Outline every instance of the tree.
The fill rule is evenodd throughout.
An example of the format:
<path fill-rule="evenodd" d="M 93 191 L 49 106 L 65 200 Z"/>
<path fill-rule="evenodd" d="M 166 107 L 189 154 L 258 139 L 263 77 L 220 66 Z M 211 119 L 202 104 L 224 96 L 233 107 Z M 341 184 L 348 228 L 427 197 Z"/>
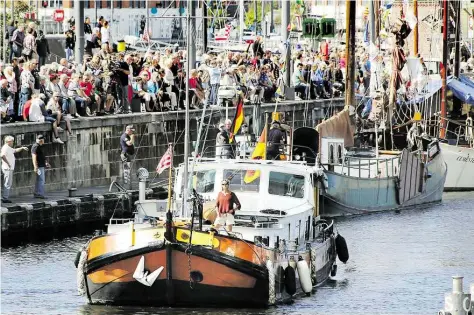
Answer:
<path fill-rule="evenodd" d="M 14 3 L 14 7 L 13 20 L 12 18 L 10 6 L 11 2 L 6 0 L 3 1 L 7 1 L 6 6 L 7 6 L 6 15 L 7 25 L 9 25 L 12 20 L 16 21 L 20 24 L 27 24 L 32 21 L 24 19 L 25 13 L 30 12 L 34 12 L 35 10 L 34 8 L 29 6 L 27 2 L 22 0 L 19 1 L 15 0 Z M 2 11 L 0 14 L 0 34 L 3 44 L 0 51 L 0 56 L 4 57 L 3 56 L 3 49 L 8 49 L 7 41 L 6 43 L 5 38 L 6 27 L 3 23 L 3 16 L 4 12 Z"/>

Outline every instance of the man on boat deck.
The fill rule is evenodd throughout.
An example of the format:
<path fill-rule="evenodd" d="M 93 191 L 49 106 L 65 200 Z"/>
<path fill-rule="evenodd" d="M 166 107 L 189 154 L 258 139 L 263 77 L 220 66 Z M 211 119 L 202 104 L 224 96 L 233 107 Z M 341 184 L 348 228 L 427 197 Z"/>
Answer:
<path fill-rule="evenodd" d="M 281 130 L 281 125 L 279 121 L 275 120 L 272 122 L 272 126 L 268 134 L 267 140 L 266 157 L 267 160 L 280 160 L 280 148 L 284 141 L 286 136 L 284 131 Z"/>
<path fill-rule="evenodd" d="M 234 217 L 235 211 L 241 209 L 241 205 L 235 193 L 230 191 L 229 186 L 229 180 L 222 180 L 222 191 L 218 194 L 215 207 L 217 212 L 217 217 L 214 223 L 214 227 L 217 231 L 222 225 L 225 225 L 228 232 L 232 232 L 232 227 L 234 223 Z"/>
<path fill-rule="evenodd" d="M 134 135 L 135 130 L 133 125 L 127 125 L 125 131 L 122 135 L 120 139 L 121 153 L 121 159 L 123 163 L 123 180 L 125 185 L 128 184 L 131 188 L 130 174 L 131 162 L 132 157 L 135 152 L 134 142 L 135 138 L 135 133 Z"/>

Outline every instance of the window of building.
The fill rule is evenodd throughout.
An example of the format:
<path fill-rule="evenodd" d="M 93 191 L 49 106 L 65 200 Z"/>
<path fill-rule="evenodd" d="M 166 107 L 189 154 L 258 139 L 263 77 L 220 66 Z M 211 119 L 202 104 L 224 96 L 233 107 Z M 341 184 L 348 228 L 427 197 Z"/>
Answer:
<path fill-rule="evenodd" d="M 212 170 L 207 170 L 199 171 L 195 172 L 195 176 L 193 178 L 193 186 L 199 194 L 200 193 L 207 193 L 214 192 L 215 188 L 215 178 L 216 172 L 213 168 Z"/>
<path fill-rule="evenodd" d="M 135 8 L 135 0 L 130 0 L 129 3 L 129 7 L 131 8 Z"/>
<path fill-rule="evenodd" d="M 93 8 L 93 0 L 88 0 L 87 2 L 86 0 L 85 8 Z"/>
<path fill-rule="evenodd" d="M 300 175 L 291 174 L 276 172 L 270 172 L 269 181 L 269 194 L 274 195 L 285 196 L 299 198 L 304 198 L 304 176 Z"/>
<path fill-rule="evenodd" d="M 225 169 L 223 175 L 224 175 L 223 179 L 227 179 L 230 183 L 229 187 L 231 191 L 238 192 L 258 192 L 259 190 L 260 180 L 259 171 L 251 170 L 239 170 Z"/>
<path fill-rule="evenodd" d="M 117 0 L 116 2 L 116 6 L 114 7 L 118 8 L 122 8 L 123 3 L 122 0 Z"/>
<path fill-rule="evenodd" d="M 111 0 L 107 0 L 106 7 L 107 8 L 111 8 L 111 3 L 112 1 Z"/>

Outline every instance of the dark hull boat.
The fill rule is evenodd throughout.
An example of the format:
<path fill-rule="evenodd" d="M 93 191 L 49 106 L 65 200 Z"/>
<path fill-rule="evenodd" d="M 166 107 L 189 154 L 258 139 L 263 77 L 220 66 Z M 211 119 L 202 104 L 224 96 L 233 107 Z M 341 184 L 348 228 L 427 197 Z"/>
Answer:
<path fill-rule="evenodd" d="M 216 235 L 211 232 L 193 231 L 191 236 L 187 227 L 173 227 L 175 239 L 172 243 L 164 240 L 165 227 L 143 227 L 139 224 L 120 233 L 110 233 L 94 237 L 83 249 L 78 260 L 78 284 L 79 292 L 87 297 L 90 304 L 157 306 L 262 307 L 285 302 L 302 293 L 310 294 L 313 288 L 325 282 L 331 274 L 335 275 L 336 237 L 332 227 L 322 221 L 315 226 L 315 237 L 310 245 L 304 245 L 300 250 L 283 247 L 278 249 L 270 248 L 231 236 Z M 339 251 L 348 253 L 345 244 L 338 247 Z"/>
<path fill-rule="evenodd" d="M 93 304 L 147 305 L 162 306 L 234 306 L 245 305 L 249 307 L 262 307 L 268 304 L 268 273 L 265 266 L 260 266 L 238 258 L 229 256 L 213 250 L 200 247 L 193 247 L 192 255 L 187 253 L 187 245 L 181 244 L 173 244 L 165 245 L 161 241 L 159 244 L 116 253 L 99 257 L 89 261 L 85 271 L 87 276 L 87 294 Z M 134 274 L 144 260 L 144 280 L 140 282 Z"/>

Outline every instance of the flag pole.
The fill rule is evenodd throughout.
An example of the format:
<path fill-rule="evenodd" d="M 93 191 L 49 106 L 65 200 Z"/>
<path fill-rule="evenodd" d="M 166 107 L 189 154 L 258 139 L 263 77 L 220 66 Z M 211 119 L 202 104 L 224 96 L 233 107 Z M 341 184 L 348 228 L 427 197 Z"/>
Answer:
<path fill-rule="evenodd" d="M 171 212 L 171 207 L 172 189 L 172 176 L 173 160 L 174 156 L 173 151 L 173 144 L 169 142 L 169 146 L 168 150 L 170 150 L 171 156 L 171 163 L 169 169 L 168 191 L 168 199 L 167 204 L 168 212 Z"/>
<path fill-rule="evenodd" d="M 268 128 L 268 113 L 265 113 L 265 120 L 264 133 L 265 131 L 264 138 L 265 147 L 264 156 L 264 160 L 268 159 L 267 158 L 267 144 Z"/>

